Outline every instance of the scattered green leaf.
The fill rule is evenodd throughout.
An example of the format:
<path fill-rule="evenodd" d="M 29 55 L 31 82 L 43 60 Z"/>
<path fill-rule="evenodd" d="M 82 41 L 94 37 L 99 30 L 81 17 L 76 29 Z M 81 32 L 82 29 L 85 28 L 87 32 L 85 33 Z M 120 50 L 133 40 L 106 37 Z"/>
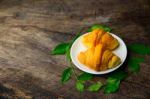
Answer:
<path fill-rule="evenodd" d="M 66 51 L 66 57 L 69 62 L 71 62 L 70 49 L 72 44 L 70 43 Z"/>
<path fill-rule="evenodd" d="M 128 66 L 130 71 L 135 72 L 139 72 L 140 68 L 140 63 L 143 62 L 144 62 L 144 58 L 139 57 L 141 58 L 137 57 L 131 57 L 133 58 L 129 58 Z"/>
<path fill-rule="evenodd" d="M 71 62 L 70 50 L 67 50 L 66 55 L 68 61 Z"/>
<path fill-rule="evenodd" d="M 120 84 L 120 80 L 112 78 L 108 78 L 107 82 L 104 88 L 104 93 L 106 94 L 113 93 L 119 90 Z"/>
<path fill-rule="evenodd" d="M 72 68 L 68 67 L 70 68 L 65 69 L 63 72 L 61 79 L 62 84 L 63 84 L 68 81 L 71 77 L 72 72 Z"/>
<path fill-rule="evenodd" d="M 144 55 L 149 54 L 150 54 L 150 47 L 140 44 L 130 44 L 132 45 L 128 45 L 128 49 L 138 54 L 146 54 Z"/>
<path fill-rule="evenodd" d="M 119 88 L 120 86 L 120 82 L 128 76 L 127 72 L 117 70 L 119 71 L 116 71 L 110 75 L 109 76 L 107 80 L 105 85 L 104 86 L 104 93 L 106 93 L 107 94 L 116 92 Z M 52 50 L 51 54 L 55 55 L 59 55 L 66 54 L 66 56 L 69 62 L 71 63 L 70 53 L 70 49 L 73 43 L 81 34 L 82 30 L 78 33 L 77 34 L 69 43 L 63 43 L 59 44 Z M 83 73 L 77 77 L 76 88 L 78 90 L 81 92 L 84 91 L 85 87 L 84 84 L 85 80 L 91 80 L 93 78 L 93 74 Z M 145 55 L 150 54 L 150 46 L 146 46 L 141 44 L 133 44 L 128 46 L 128 49 L 138 54 L 143 54 Z M 140 63 L 143 62 L 144 62 L 144 58 L 139 58 L 131 57 L 130 59 L 129 57 L 128 66 L 129 70 L 133 71 L 134 72 L 138 72 L 140 69 Z M 68 68 L 63 71 L 61 79 L 62 84 L 63 84 L 68 81 L 71 77 L 73 68 Z M 91 28 L 87 31 L 89 32 L 93 31 L 95 29 L 100 28 L 107 32 L 110 32 L 112 29 L 107 26 L 103 25 L 99 25 L 98 24 L 91 26 Z M 99 88 L 102 88 L 103 84 L 100 82 L 93 84 L 88 87 L 88 90 L 92 92 L 95 92 L 101 89 Z"/>
<path fill-rule="evenodd" d="M 78 76 L 78 80 L 82 81 L 89 80 L 93 78 L 93 75 L 85 72 L 82 73 L 82 74 Z"/>
<path fill-rule="evenodd" d="M 84 91 L 84 86 L 83 82 L 79 81 L 77 81 L 76 85 L 76 89 L 81 92 Z"/>
<path fill-rule="evenodd" d="M 98 28 L 100 28 L 107 32 L 110 32 L 112 29 L 105 25 L 100 25 L 96 24 L 94 25 L 89 29 L 86 31 L 90 32 Z"/>
<path fill-rule="evenodd" d="M 106 93 L 107 94 L 116 92 L 119 88 L 120 86 L 120 81 L 126 78 L 128 74 L 127 73 L 127 72 L 119 70 L 117 71 L 116 71 L 109 76 L 107 80 L 106 84 L 104 88 L 104 93 Z"/>
<path fill-rule="evenodd" d="M 112 31 L 112 29 L 105 25 L 102 26 L 102 27 L 105 31 L 110 32 Z"/>
<path fill-rule="evenodd" d="M 58 44 L 52 51 L 51 54 L 54 55 L 60 55 L 65 54 L 67 49 L 69 48 L 67 47 L 71 44 L 67 43 L 60 43 L 62 44 Z"/>
<path fill-rule="evenodd" d="M 110 78 L 119 79 L 117 80 L 122 80 L 126 78 L 128 74 L 127 73 L 127 72 L 119 70 L 118 70 L 114 72 L 108 77 Z"/>
<path fill-rule="evenodd" d="M 113 20 L 111 19 L 113 18 L 109 18 L 109 21 Z"/>
<path fill-rule="evenodd" d="M 89 86 L 88 90 L 92 92 L 95 92 L 100 90 L 100 88 L 104 85 L 100 82 L 99 82 L 95 84 L 93 84 L 90 86 Z"/>

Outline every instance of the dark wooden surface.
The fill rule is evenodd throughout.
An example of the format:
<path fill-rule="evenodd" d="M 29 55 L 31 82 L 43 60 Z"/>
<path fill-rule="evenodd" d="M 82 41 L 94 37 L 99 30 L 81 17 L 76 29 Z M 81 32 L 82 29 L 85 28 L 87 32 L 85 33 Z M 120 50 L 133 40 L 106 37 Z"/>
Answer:
<path fill-rule="evenodd" d="M 64 56 L 52 56 L 48 53 L 59 43 L 73 38 L 75 34 L 79 31 L 81 27 L 85 28 L 91 25 L 96 23 L 100 23 L 108 25 L 114 29 L 113 32 L 123 38 L 127 44 L 136 43 L 140 43 L 150 45 L 150 0 L 0 0 L 0 99 L 66 99 L 133 99 L 150 99 L 150 56 L 145 56 L 147 62 L 141 63 L 141 70 L 138 74 L 134 74 L 130 76 L 124 81 L 122 83 L 119 92 L 114 94 L 104 95 L 102 91 L 95 93 L 91 93 L 86 91 L 80 94 L 74 87 L 75 80 L 73 79 L 63 86 L 60 84 L 60 80 L 61 72 L 66 68 L 67 64 L 66 60 Z M 98 79 L 106 79 L 102 76 L 99 76 Z"/>

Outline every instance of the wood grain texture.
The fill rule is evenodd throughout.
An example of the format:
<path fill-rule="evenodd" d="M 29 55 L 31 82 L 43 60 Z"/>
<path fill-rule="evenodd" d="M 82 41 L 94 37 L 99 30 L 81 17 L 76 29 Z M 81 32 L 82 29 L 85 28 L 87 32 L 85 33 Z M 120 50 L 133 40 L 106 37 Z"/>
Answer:
<path fill-rule="evenodd" d="M 150 56 L 145 56 L 147 62 L 141 63 L 141 69 L 140 73 L 130 76 L 126 80 L 122 82 L 121 87 L 118 93 L 108 95 L 104 95 L 102 91 L 97 93 L 84 92 L 81 94 L 74 88 L 75 80 L 73 79 L 63 86 L 60 83 L 61 72 L 65 69 L 68 64 L 64 56 L 51 56 L 49 53 L 58 43 L 71 40 L 74 36 L 82 27 L 86 28 L 93 24 L 99 24 L 99 23 L 108 25 L 113 28 L 113 32 L 118 35 L 122 37 L 127 44 L 136 43 L 140 43 L 150 45 L 150 8 L 150 4 L 149 0 L 82 0 L 0 0 L 0 99 L 85 99 L 85 97 L 88 99 L 143 99 L 150 99 L 150 60 L 149 62 Z M 94 79 L 105 79 L 105 76 L 98 76 Z"/>

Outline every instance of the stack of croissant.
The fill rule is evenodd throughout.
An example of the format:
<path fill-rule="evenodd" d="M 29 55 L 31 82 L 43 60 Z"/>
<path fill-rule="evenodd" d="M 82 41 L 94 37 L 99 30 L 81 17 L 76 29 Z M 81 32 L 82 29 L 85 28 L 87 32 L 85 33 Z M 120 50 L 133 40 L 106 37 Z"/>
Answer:
<path fill-rule="evenodd" d="M 116 66 L 121 62 L 120 58 L 111 51 L 115 50 L 119 45 L 119 44 L 118 40 L 113 37 L 112 35 L 107 32 L 106 32 L 102 29 L 96 29 L 86 35 L 82 37 L 82 42 L 87 48 L 87 50 L 83 52 L 80 52 L 78 56 L 78 58 L 79 62 L 94 70 L 99 71 L 100 71 L 115 67 Z"/>

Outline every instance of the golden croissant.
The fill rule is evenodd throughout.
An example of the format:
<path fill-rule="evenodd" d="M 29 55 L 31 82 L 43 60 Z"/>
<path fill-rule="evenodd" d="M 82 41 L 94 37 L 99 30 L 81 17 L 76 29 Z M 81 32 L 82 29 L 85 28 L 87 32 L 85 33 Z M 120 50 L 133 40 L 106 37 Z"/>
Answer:
<path fill-rule="evenodd" d="M 105 44 L 103 45 L 107 48 L 105 49 L 112 50 L 113 50 L 119 46 L 119 44 L 118 40 L 113 37 L 113 36 L 106 32 L 102 29 L 96 29 L 94 30 L 88 34 L 86 35 L 82 38 L 82 42 L 86 47 L 90 48 L 94 46 L 95 46 L 100 43 Z"/>
<path fill-rule="evenodd" d="M 78 59 L 80 62 L 81 63 L 92 69 L 97 71 L 104 70 L 109 69 L 107 68 L 112 68 L 118 65 L 118 63 L 119 65 L 121 61 L 119 57 L 112 53 L 113 52 L 109 50 L 105 50 L 104 44 L 100 43 L 96 44 L 98 45 L 93 46 L 85 51 L 86 52 L 80 52 L 78 56 Z"/>

